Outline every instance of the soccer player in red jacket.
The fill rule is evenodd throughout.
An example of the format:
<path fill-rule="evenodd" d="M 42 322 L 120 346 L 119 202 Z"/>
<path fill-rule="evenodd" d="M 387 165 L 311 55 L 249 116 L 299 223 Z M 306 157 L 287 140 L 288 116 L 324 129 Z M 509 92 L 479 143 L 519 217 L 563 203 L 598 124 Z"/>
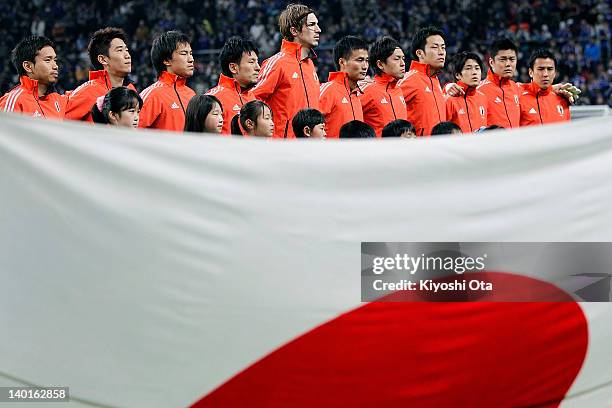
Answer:
<path fill-rule="evenodd" d="M 502 39 L 496 41 L 491 45 L 489 63 L 491 69 L 488 74 L 486 80 L 477 88 L 488 97 L 487 116 L 488 126 L 495 125 L 508 129 L 521 126 L 521 115 L 520 96 L 522 92 L 522 85 L 513 81 L 516 70 L 518 54 L 518 47 L 510 39 Z M 569 90 L 579 92 L 571 83 L 553 85 L 553 92 L 572 102 L 577 95 L 572 94 Z"/>
<path fill-rule="evenodd" d="M 532 79 L 531 83 L 522 85 L 523 92 L 520 97 L 520 126 L 540 125 L 571 120 L 568 100 L 551 91 L 556 74 L 556 59 L 553 53 L 547 50 L 540 49 L 533 52 L 529 60 L 529 75 Z"/>
<path fill-rule="evenodd" d="M 136 89 L 133 84 L 129 83 L 127 77 L 130 73 L 132 68 L 131 57 L 127 45 L 127 39 L 125 33 L 121 28 L 108 27 L 94 32 L 89 44 L 88 49 L 90 61 L 95 70 L 89 72 L 89 80 L 78 87 L 70 94 L 66 114 L 68 119 L 92 122 L 92 108 L 98 98 L 107 94 L 111 89 L 121 86 L 126 86 L 136 92 Z"/>
<path fill-rule="evenodd" d="M 319 109 L 319 92 L 320 84 L 312 58 L 317 58 L 312 49 L 319 44 L 319 37 L 321 32 L 315 12 L 307 6 L 299 4 L 289 4 L 279 17 L 280 32 L 283 38 L 280 52 L 264 61 L 259 76 L 257 85 L 252 89 L 255 97 L 267 103 L 272 108 L 275 128 L 273 138 L 295 138 L 291 124 L 293 116 L 300 110 L 306 108 Z"/>
<path fill-rule="evenodd" d="M 359 97 L 362 92 L 357 83 L 365 78 L 369 67 L 367 43 L 357 36 L 345 36 L 338 41 L 334 47 L 333 54 L 334 62 L 339 71 L 329 73 L 329 82 L 321 84 L 319 102 L 321 111 L 325 117 L 327 138 L 339 138 L 341 128 L 344 124 L 354 120 L 363 121 L 363 116 L 361 102 Z"/>
<path fill-rule="evenodd" d="M 158 81 L 142 91 L 140 95 L 143 100 L 143 105 L 140 114 L 139 127 L 176 131 L 183 131 L 185 122 L 185 113 L 188 102 L 196 93 L 186 85 L 186 80 L 194 74 L 194 60 L 189 38 L 183 33 L 176 31 L 170 31 L 162 34 L 153 41 L 151 52 L 151 60 L 159 76 Z"/>
<path fill-rule="evenodd" d="M 444 35 L 442 31 L 434 27 L 426 27 L 418 30 L 413 38 L 411 50 L 413 60 L 410 67 L 410 71 L 398 82 L 398 86 L 402 89 L 407 109 L 407 118 L 414 126 L 418 136 L 429 136 L 433 127 L 438 123 L 446 121 L 446 111 L 445 102 L 437 75 L 444 67 L 446 55 L 446 49 Z"/>
<path fill-rule="evenodd" d="M 214 96 L 220 100 L 223 110 L 223 123 L 222 134 L 231 134 L 231 121 L 234 116 L 239 113 L 243 105 L 251 100 L 255 99 L 252 93 L 252 87 L 256 84 L 260 69 L 258 61 L 258 51 L 252 41 L 238 37 L 232 37 L 224 44 L 219 57 L 222 72 L 220 75 L 218 85 L 205 93 Z"/>
<path fill-rule="evenodd" d="M 53 87 L 58 78 L 58 64 L 53 42 L 46 37 L 38 36 L 29 36 L 18 43 L 11 53 L 11 60 L 19 75 L 20 83 L 0 98 L 0 110 L 4 112 L 15 112 L 34 117 L 50 119 L 63 119 L 67 100 L 66 97 L 55 92 Z"/>
<path fill-rule="evenodd" d="M 454 56 L 451 65 L 451 72 L 453 77 L 464 92 L 460 96 L 446 96 L 446 112 L 447 120 L 452 122 L 459 126 L 463 133 L 471 133 L 487 126 L 487 108 L 488 100 L 485 94 L 476 89 L 481 83 L 484 66 L 482 59 L 476 54 L 472 52 L 461 52 Z"/>
<path fill-rule="evenodd" d="M 401 88 L 397 86 L 398 81 L 405 76 L 405 57 L 399 43 L 391 37 L 383 37 L 371 45 L 369 52 L 370 64 L 375 74 L 373 82 L 363 85 L 364 94 L 360 97 L 363 110 L 364 121 L 375 129 L 377 137 L 381 137 L 383 128 L 389 123 L 397 119 L 407 120 L 406 106 Z"/>
<path fill-rule="evenodd" d="M 509 39 L 501 39 L 493 42 L 490 48 L 489 64 L 491 68 L 486 78 L 478 88 L 478 90 L 486 95 L 488 100 L 487 109 L 487 121 L 488 125 L 496 125 L 507 129 L 519 127 L 520 123 L 520 104 L 519 99 L 521 91 L 519 86 L 513 79 L 516 71 L 518 50 L 517 46 Z"/>

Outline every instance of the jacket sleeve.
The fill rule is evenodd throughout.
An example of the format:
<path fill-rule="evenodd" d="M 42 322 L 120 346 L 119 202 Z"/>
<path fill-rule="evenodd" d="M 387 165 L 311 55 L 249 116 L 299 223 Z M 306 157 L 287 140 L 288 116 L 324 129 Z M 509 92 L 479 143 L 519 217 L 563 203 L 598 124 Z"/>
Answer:
<path fill-rule="evenodd" d="M 409 81 L 408 79 L 404 79 L 400 84 L 406 105 L 412 104 L 415 97 L 416 97 L 417 93 L 417 89 L 415 85 L 414 86 L 413 81 Z"/>
<path fill-rule="evenodd" d="M 24 110 L 23 104 L 20 96 L 16 100 L 10 97 L 15 93 L 8 92 L 0 98 L 0 110 L 8 112 L 23 112 Z"/>
<path fill-rule="evenodd" d="M 453 121 L 454 110 L 452 97 L 449 96 L 445 98 L 446 114 L 446 120 L 449 121 Z"/>
<path fill-rule="evenodd" d="M 252 91 L 255 98 L 263 101 L 267 101 L 277 88 L 282 78 L 282 74 L 283 72 L 281 62 L 273 57 L 271 57 L 263 63 L 261 70 L 258 77 L 258 82 Z"/>
<path fill-rule="evenodd" d="M 320 92 L 319 101 L 319 108 L 322 114 L 327 118 L 333 110 L 335 104 L 334 102 L 333 93 L 328 89 L 324 89 L 324 91 Z"/>
<path fill-rule="evenodd" d="M 67 106 L 69 99 L 70 98 L 66 95 L 58 95 L 58 102 L 60 106 L 60 108 L 61 118 L 64 119 L 66 114 Z"/>
<path fill-rule="evenodd" d="M 91 111 L 94 104 L 96 102 L 94 97 L 89 93 L 87 87 L 76 92 L 73 91 L 68 99 L 65 116 L 66 119 L 77 120 L 84 120 Z"/>
<path fill-rule="evenodd" d="M 139 121 L 138 128 L 147 128 L 152 126 L 159 116 L 161 112 L 161 104 L 159 98 L 156 97 L 156 95 L 149 94 L 143 101 L 143 105 L 140 111 L 139 116 Z M 142 99 L 142 93 L 141 96 Z"/>
<path fill-rule="evenodd" d="M 362 111 L 365 117 L 368 114 L 373 107 L 373 100 L 372 96 L 370 92 L 369 92 L 364 93 L 359 95 L 360 102 L 362 106 Z"/>
<path fill-rule="evenodd" d="M 8 97 L 9 93 L 7 93 L 0 97 L 0 111 L 4 111 L 5 110 Z"/>

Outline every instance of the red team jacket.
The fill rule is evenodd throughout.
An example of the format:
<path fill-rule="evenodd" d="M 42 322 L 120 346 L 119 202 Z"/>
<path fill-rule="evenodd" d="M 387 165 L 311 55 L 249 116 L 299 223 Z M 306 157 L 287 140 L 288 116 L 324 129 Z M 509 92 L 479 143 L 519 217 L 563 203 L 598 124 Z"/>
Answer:
<path fill-rule="evenodd" d="M 211 95 L 217 97 L 221 102 L 223 110 L 223 119 L 224 121 L 222 131 L 223 134 L 231 134 L 231 120 L 240 110 L 245 103 L 255 99 L 255 98 L 251 90 L 243 90 L 236 80 L 220 73 L 219 81 L 217 86 L 207 91 L 205 95 Z"/>
<path fill-rule="evenodd" d="M 327 83 L 322 84 L 320 88 L 320 109 L 325 117 L 325 122 L 327 138 L 338 138 L 340 129 L 344 124 L 350 121 L 355 120 L 363 121 L 362 107 L 359 96 L 362 92 L 358 85 L 354 90 L 350 90 L 347 74 L 344 72 L 330 72 Z"/>
<path fill-rule="evenodd" d="M 283 40 L 280 52 L 265 60 L 262 65 L 257 84 L 253 89 L 253 93 L 256 98 L 267 103 L 272 109 L 275 128 L 273 138 L 295 138 L 291 124 L 293 117 L 299 110 L 309 107 L 319 110 L 319 90 L 320 84 L 313 61 L 309 56 L 301 61 L 301 45 L 294 42 Z"/>
<path fill-rule="evenodd" d="M 485 94 L 476 89 L 476 87 L 469 87 L 461 82 L 456 83 L 465 91 L 464 95 L 454 96 L 447 96 L 446 103 L 446 116 L 448 121 L 451 121 L 459 126 L 463 133 L 467 133 L 474 132 L 482 127 L 487 127 L 487 108 L 488 100 Z"/>
<path fill-rule="evenodd" d="M 486 95 L 488 100 L 487 109 L 487 126 L 496 125 L 507 129 L 520 127 L 520 104 L 519 100 L 521 91 L 520 86 L 515 82 L 510 79 L 502 79 L 497 75 L 490 71 L 489 72 L 486 79 L 477 89 Z"/>
<path fill-rule="evenodd" d="M 429 136 L 433 127 L 441 122 L 446 121 L 446 111 L 445 102 L 439 80 L 435 74 L 431 74 L 429 66 L 417 61 L 412 61 L 410 69 L 398 83 L 398 86 L 402 89 L 407 111 L 407 118 L 414 125 L 417 136 Z"/>
<path fill-rule="evenodd" d="M 570 111 L 568 101 L 564 98 L 551 91 L 553 86 L 549 86 L 545 91 L 536 84 L 532 82 L 522 86 L 523 91 L 520 97 L 520 126 L 540 125 L 570 120 Z"/>
<path fill-rule="evenodd" d="M 66 111 L 67 98 L 55 92 L 50 92 L 39 98 L 38 91 L 38 81 L 32 79 L 27 76 L 20 76 L 20 85 L 15 87 L 0 98 L 0 110 L 4 112 L 15 112 L 27 115 L 49 119 L 63 119 Z"/>
<path fill-rule="evenodd" d="M 363 93 L 360 97 L 363 113 L 364 122 L 368 124 L 374 128 L 377 137 L 381 137 L 382 131 L 385 125 L 397 119 L 402 119 L 407 120 L 406 102 L 405 103 L 402 91 L 397 85 L 398 80 L 390 75 L 384 73 L 374 77 L 374 82 L 367 84 L 362 87 Z"/>
<path fill-rule="evenodd" d="M 68 99 L 68 103 L 66 113 L 66 118 L 68 119 L 93 122 L 91 112 L 93 106 L 96 102 L 97 98 L 105 95 L 112 89 L 112 85 L 107 70 L 89 71 L 89 80 L 78 87 L 71 93 Z M 132 83 L 125 86 L 135 91 L 137 90 Z"/>
<path fill-rule="evenodd" d="M 166 71 L 163 71 L 156 82 L 141 92 L 141 96 L 143 103 L 139 118 L 139 127 L 144 128 L 151 128 L 176 131 L 183 131 L 185 122 L 185 112 L 188 102 L 196 93 L 186 85 L 186 78 L 177 76 Z"/>

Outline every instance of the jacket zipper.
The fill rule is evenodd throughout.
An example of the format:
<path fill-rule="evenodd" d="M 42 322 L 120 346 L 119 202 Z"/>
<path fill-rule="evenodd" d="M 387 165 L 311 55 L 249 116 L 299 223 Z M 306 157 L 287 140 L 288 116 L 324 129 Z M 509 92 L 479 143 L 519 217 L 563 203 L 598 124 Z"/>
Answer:
<path fill-rule="evenodd" d="M 502 92 L 502 100 L 507 118 L 510 128 L 512 128 L 513 127 L 509 117 L 505 100 L 505 93 L 502 86 L 502 81 L 500 77 L 500 82 L 499 86 Z"/>
<path fill-rule="evenodd" d="M 240 86 L 236 83 L 233 85 L 235 85 L 235 89 L 238 95 L 241 105 L 242 107 L 244 104 L 244 103 L 241 96 L 241 92 L 239 90 Z"/>
<path fill-rule="evenodd" d="M 300 60 L 298 63 L 300 71 L 301 77 L 303 84 L 306 98 L 307 102 L 307 107 L 310 108 L 309 98 L 305 82 L 302 67 L 302 63 Z"/>
<path fill-rule="evenodd" d="M 348 92 L 349 102 L 350 103 L 353 117 L 354 120 L 356 120 L 353 104 L 352 105 L 351 91 L 349 86 L 347 86 L 346 81 L 346 77 L 345 80 L 345 88 Z"/>
<path fill-rule="evenodd" d="M 41 112 L 43 117 L 46 119 L 46 116 L 44 110 L 43 111 L 41 104 L 40 106 L 39 99 L 37 93 L 38 93 L 38 89 L 35 89 L 36 95 L 34 95 L 34 97 L 39 108 Z"/>
<path fill-rule="evenodd" d="M 540 92 L 536 93 L 536 101 L 538 109 L 538 113 L 540 120 L 540 121 L 542 125 L 544 124 L 542 119 L 540 106 L 539 103 L 539 93 Z"/>
<path fill-rule="evenodd" d="M 176 87 L 177 83 L 175 82 L 174 82 L 174 90 L 177 97 L 181 106 L 182 110 L 184 114 L 185 117 L 186 115 L 186 111 L 183 104 L 179 94 Z"/>
<path fill-rule="evenodd" d="M 392 108 L 393 116 L 394 114 L 394 119 L 398 119 L 397 118 L 394 107 L 392 97 L 388 91 L 388 88 L 390 84 L 387 84 L 386 88 L 386 92 L 389 97 L 390 103 Z"/>
<path fill-rule="evenodd" d="M 464 100 L 466 108 L 466 112 L 468 120 L 469 125 L 470 127 L 470 131 L 473 132 L 473 129 L 470 118 L 469 109 L 467 102 L 467 91 L 464 96 Z"/>
<path fill-rule="evenodd" d="M 439 120 L 439 122 L 443 122 L 441 120 L 441 116 L 439 110 L 437 102 L 437 100 L 434 90 L 433 92 L 434 87 L 433 85 L 433 81 L 431 77 L 429 77 L 431 85 L 431 88 L 434 99 L 436 106 L 436 110 L 438 114 Z"/>

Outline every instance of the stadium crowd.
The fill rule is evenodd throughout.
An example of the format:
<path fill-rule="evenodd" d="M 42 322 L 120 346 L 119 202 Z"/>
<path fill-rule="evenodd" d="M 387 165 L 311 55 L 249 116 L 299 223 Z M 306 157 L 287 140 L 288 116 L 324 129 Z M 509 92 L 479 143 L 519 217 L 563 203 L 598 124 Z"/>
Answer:
<path fill-rule="evenodd" d="M 612 104 L 610 49 L 610 6 L 607 0 L 547 0 L 506 2 L 501 0 L 423 0 L 398 2 L 385 0 L 315 0 L 306 3 L 316 10 L 322 29 L 320 44 L 317 48 L 317 70 L 322 83 L 333 69 L 332 46 L 342 37 L 349 34 L 358 35 L 370 43 L 385 34 L 399 40 L 404 50 L 409 49 L 412 34 L 418 26 L 433 24 L 445 31 L 448 55 L 462 51 L 475 51 L 486 58 L 487 47 L 495 38 L 508 37 L 519 45 L 518 81 L 528 82 L 526 60 L 534 49 L 542 47 L 551 49 L 559 60 L 557 82 L 571 82 L 583 90 L 578 104 Z M 253 39 L 260 51 L 260 61 L 277 52 L 281 42 L 278 26 L 278 16 L 287 2 L 278 0 L 203 0 L 151 1 L 137 0 L 75 1 L 14 0 L 0 3 L 0 92 L 5 93 L 19 81 L 8 57 L 11 49 L 28 34 L 46 35 L 55 42 L 61 68 L 57 89 L 61 92 L 73 89 L 86 80 L 90 66 L 87 50 L 89 39 L 95 30 L 107 26 L 121 27 L 126 31 L 133 62 L 131 78 L 139 91 L 156 80 L 156 73 L 149 61 L 152 40 L 163 32 L 176 29 L 186 33 L 190 37 L 195 56 L 196 74 L 189 80 L 189 86 L 199 94 L 216 85 L 219 73 L 217 58 L 219 50 L 228 38 L 235 35 Z M 442 83 L 452 79 L 447 72 L 440 76 Z"/>

